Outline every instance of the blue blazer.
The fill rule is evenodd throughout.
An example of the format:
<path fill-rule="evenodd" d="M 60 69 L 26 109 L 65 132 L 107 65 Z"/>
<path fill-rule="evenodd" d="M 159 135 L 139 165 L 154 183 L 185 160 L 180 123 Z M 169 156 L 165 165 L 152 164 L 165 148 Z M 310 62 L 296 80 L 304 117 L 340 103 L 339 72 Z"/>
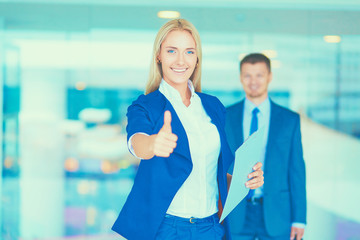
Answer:
<path fill-rule="evenodd" d="M 170 103 L 161 92 L 157 90 L 149 94 L 140 96 L 128 109 L 127 115 L 128 119 L 127 131 L 128 139 L 134 134 L 138 132 L 143 132 L 150 135 L 158 133 L 162 127 L 164 122 L 164 112 L 167 110 L 171 111 L 172 119 L 171 125 L 173 133 L 178 136 L 177 146 L 172 154 L 167 158 L 154 156 L 151 160 L 142 160 L 139 165 L 138 171 L 131 191 L 117 219 L 112 228 L 113 230 L 129 240 L 154 239 L 171 202 L 178 190 L 187 178 L 192 170 L 192 163 L 187 136 L 178 116 Z M 212 121 L 216 126 L 220 135 L 221 149 L 218 161 L 218 184 L 222 203 L 226 202 L 227 192 L 227 171 L 234 159 L 227 142 L 225 134 L 225 108 L 217 98 L 212 96 L 201 93 L 197 93 L 201 100 L 204 108 Z M 225 229 L 229 229 L 226 221 L 224 221 Z"/>
<path fill-rule="evenodd" d="M 298 114 L 293 112 L 278 105 L 271 101 L 270 123 L 268 139 L 265 158 L 264 171 L 264 197 L 263 202 L 265 226 L 269 235 L 274 236 L 290 234 L 291 222 L 297 222 L 306 223 L 306 199 L 305 176 L 305 166 L 302 149 L 300 127 L 300 119 Z M 227 108 L 226 125 L 226 132 L 229 144 L 233 153 L 243 142 L 243 118 L 244 100 Z M 246 200 L 243 200 L 234 210 L 229 216 L 229 223 L 232 234 L 239 234 L 243 227 L 246 207 Z"/>

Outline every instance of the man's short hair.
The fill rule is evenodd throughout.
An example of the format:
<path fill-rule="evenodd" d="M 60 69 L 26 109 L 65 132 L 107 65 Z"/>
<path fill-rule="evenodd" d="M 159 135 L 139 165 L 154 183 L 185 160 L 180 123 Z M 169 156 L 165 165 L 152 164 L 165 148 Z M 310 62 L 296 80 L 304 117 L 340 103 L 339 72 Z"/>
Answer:
<path fill-rule="evenodd" d="M 252 53 L 250 54 L 249 54 L 242 59 L 240 63 L 240 70 L 241 72 L 241 68 L 244 63 L 248 63 L 252 64 L 264 62 L 266 65 L 270 73 L 271 71 L 271 64 L 270 59 L 263 54 L 259 53 Z"/>

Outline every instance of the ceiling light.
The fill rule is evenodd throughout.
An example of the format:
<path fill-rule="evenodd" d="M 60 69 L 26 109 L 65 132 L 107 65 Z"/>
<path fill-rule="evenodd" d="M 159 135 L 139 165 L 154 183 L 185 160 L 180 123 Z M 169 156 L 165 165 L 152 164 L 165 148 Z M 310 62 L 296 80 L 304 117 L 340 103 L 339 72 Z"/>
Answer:
<path fill-rule="evenodd" d="M 341 42 L 341 37 L 337 35 L 327 35 L 323 37 L 325 39 L 323 40 L 329 43 L 337 43 Z"/>
<path fill-rule="evenodd" d="M 240 54 L 239 54 L 238 58 L 240 62 L 247 54 L 248 53 L 242 53 Z"/>
<path fill-rule="evenodd" d="M 269 58 L 276 58 L 278 54 L 277 53 L 275 50 L 263 50 L 262 53 Z"/>
<path fill-rule="evenodd" d="M 86 83 L 84 82 L 78 82 L 75 84 L 75 88 L 80 91 L 85 90 L 86 86 Z"/>
<path fill-rule="evenodd" d="M 159 11 L 157 14 L 158 17 L 161 18 L 171 19 L 174 18 L 178 18 L 180 17 L 180 13 L 176 11 Z"/>

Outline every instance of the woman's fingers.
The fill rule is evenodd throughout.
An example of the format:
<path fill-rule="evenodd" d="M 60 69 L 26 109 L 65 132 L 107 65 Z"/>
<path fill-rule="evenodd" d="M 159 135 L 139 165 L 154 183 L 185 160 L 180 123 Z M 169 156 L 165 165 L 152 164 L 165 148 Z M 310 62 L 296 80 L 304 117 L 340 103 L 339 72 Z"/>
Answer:
<path fill-rule="evenodd" d="M 259 162 L 253 167 L 254 171 L 255 172 L 250 173 L 248 176 L 249 179 L 251 179 L 246 182 L 246 187 L 250 188 L 251 189 L 255 189 L 263 185 L 264 183 L 263 171 L 261 170 L 262 164 Z"/>
<path fill-rule="evenodd" d="M 171 141 L 176 142 L 178 139 L 177 135 L 173 134 L 174 133 L 170 133 L 162 132 L 162 131 L 157 134 L 157 140 L 162 142 L 167 141 Z"/>
<path fill-rule="evenodd" d="M 259 170 L 257 170 L 249 174 L 248 177 L 250 179 L 256 177 L 258 177 L 263 176 L 263 172 L 260 168 Z"/>
<path fill-rule="evenodd" d="M 169 157 L 172 152 L 166 151 L 161 151 L 157 150 L 157 152 L 155 154 L 156 156 L 161 157 Z"/>
<path fill-rule="evenodd" d="M 165 157 L 169 157 L 170 155 L 176 147 L 177 145 L 177 141 L 178 137 L 175 134 L 166 132 L 164 131 L 160 131 L 157 135 L 154 142 L 153 151 L 156 156 Z"/>
<path fill-rule="evenodd" d="M 260 162 L 258 162 L 254 165 L 253 170 L 255 171 L 261 169 L 262 165 L 262 163 Z"/>
<path fill-rule="evenodd" d="M 264 178 L 262 174 L 258 175 L 260 176 L 256 176 L 246 182 L 246 186 L 251 189 L 254 189 L 259 187 L 263 185 L 264 183 Z"/>
<path fill-rule="evenodd" d="M 264 181 L 263 177 L 259 178 L 261 177 L 257 177 L 255 178 L 254 178 L 246 182 L 246 186 L 251 189 L 255 189 L 263 185 Z"/>

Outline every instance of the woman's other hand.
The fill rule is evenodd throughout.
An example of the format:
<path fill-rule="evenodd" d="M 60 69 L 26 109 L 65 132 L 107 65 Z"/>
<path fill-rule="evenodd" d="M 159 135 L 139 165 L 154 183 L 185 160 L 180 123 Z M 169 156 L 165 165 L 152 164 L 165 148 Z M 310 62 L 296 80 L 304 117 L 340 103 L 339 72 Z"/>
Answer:
<path fill-rule="evenodd" d="M 248 175 L 249 180 L 246 183 L 246 187 L 250 188 L 251 189 L 255 189 L 261 187 L 264 183 L 264 179 L 263 172 L 261 169 L 262 165 L 263 164 L 259 162 L 255 164 L 253 168 L 254 171 Z"/>

